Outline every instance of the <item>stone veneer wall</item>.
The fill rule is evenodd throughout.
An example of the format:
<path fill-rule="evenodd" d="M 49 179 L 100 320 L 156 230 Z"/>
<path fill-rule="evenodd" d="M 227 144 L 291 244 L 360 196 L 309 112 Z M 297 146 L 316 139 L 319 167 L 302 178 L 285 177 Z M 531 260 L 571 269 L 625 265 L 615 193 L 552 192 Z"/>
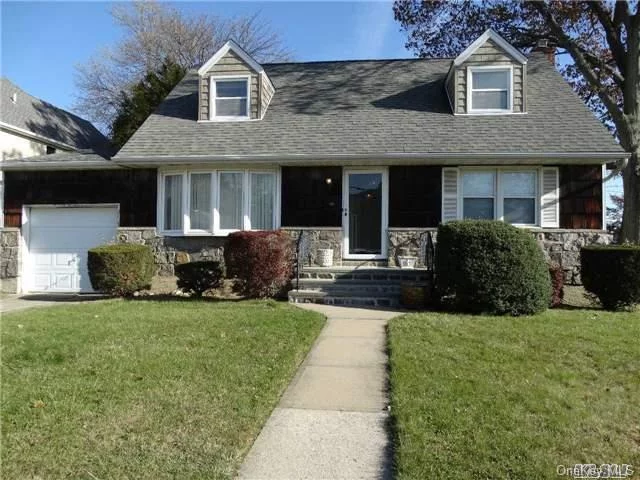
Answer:
<path fill-rule="evenodd" d="M 564 270 L 566 283 L 572 285 L 581 285 L 580 270 L 580 248 L 587 245 L 604 245 L 612 242 L 613 236 L 607 232 L 596 230 L 578 230 L 555 229 L 551 230 L 531 230 L 542 249 L 547 259 L 559 264 Z M 437 245 L 437 229 L 396 229 L 390 228 L 388 232 L 389 258 L 389 266 L 398 266 L 397 255 L 409 255 L 418 257 L 418 266 L 424 266 L 427 240 L 427 233 L 431 232 L 434 245 Z"/>
<path fill-rule="evenodd" d="M 152 249 L 158 269 L 158 274 L 164 276 L 174 275 L 174 265 L 192 261 L 209 260 L 218 260 L 222 258 L 223 248 L 225 237 L 202 236 L 180 237 L 158 236 L 155 227 L 122 227 L 118 229 L 117 239 L 118 243 L 135 243 L 149 245 Z"/>
<path fill-rule="evenodd" d="M 192 237 L 162 237 L 157 235 L 155 228 L 118 228 L 118 242 L 125 242 L 146 244 L 152 247 L 160 275 L 174 275 L 174 265 L 191 261 L 222 258 L 225 237 L 196 236 Z M 602 231 L 588 230 L 573 230 L 553 229 L 555 230 L 531 231 L 540 245 L 548 259 L 563 266 L 566 284 L 580 285 L 580 248 L 586 245 L 611 243 L 612 235 Z M 388 233 L 388 266 L 398 266 L 398 255 L 418 256 L 418 267 L 424 267 L 428 232 L 431 233 L 434 244 L 438 241 L 436 229 L 421 229 L 389 228 Z M 304 232 L 303 250 L 304 266 L 316 266 L 317 250 L 321 248 L 332 248 L 334 252 L 334 265 L 338 266 L 342 265 L 342 229 L 338 227 L 331 228 L 284 228 L 295 241 L 299 237 L 300 230 Z M 4 253 L 5 238 L 1 236 L 3 248 L 1 270 L 2 275 L 11 268 L 16 272 L 17 267 L 7 267 L 10 258 L 18 258 L 17 249 L 17 239 L 8 238 L 5 242 L 15 242 L 15 254 Z"/>
<path fill-rule="evenodd" d="M 333 249 L 333 262 L 336 267 L 342 264 L 342 227 L 325 227 L 311 228 L 307 227 L 293 228 L 286 227 L 282 229 L 290 234 L 296 242 L 301 232 L 303 232 L 303 242 L 301 246 L 303 261 L 303 265 L 308 266 L 316 265 L 317 255 L 318 249 Z"/>
<path fill-rule="evenodd" d="M 5 293 L 16 293 L 18 288 L 18 280 L 20 269 L 20 230 L 17 228 L 2 228 L 0 231 L 0 292 Z"/>

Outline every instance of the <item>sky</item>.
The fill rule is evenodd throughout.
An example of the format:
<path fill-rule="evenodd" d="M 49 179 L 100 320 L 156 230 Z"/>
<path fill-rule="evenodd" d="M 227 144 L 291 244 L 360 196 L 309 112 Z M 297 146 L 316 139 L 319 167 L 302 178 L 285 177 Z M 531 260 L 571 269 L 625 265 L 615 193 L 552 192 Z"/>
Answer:
<path fill-rule="evenodd" d="M 84 63 L 103 48 L 114 45 L 123 34 L 119 26 L 114 24 L 109 13 L 112 2 L 9 2 L 2 0 L 0 4 L 1 26 L 1 56 L 0 72 L 29 93 L 65 109 L 72 109 L 74 102 L 74 73 L 76 65 Z M 283 39 L 283 43 L 292 54 L 293 60 L 304 61 L 379 58 L 403 58 L 413 56 L 404 48 L 405 36 L 393 18 L 392 2 L 255 2 L 238 1 L 234 2 L 179 2 L 172 4 L 187 14 L 207 13 L 229 17 L 259 13 Z"/>
<path fill-rule="evenodd" d="M 0 38 L 1 50 L 0 75 L 7 77 L 27 92 L 62 108 L 73 111 L 75 66 L 86 62 L 103 48 L 114 45 L 124 33 L 113 21 L 109 12 L 113 3 L 88 1 L 78 2 L 14 2 L 0 0 Z M 244 1 L 224 2 L 218 1 L 174 2 L 173 5 L 188 14 L 208 13 L 225 17 L 248 15 L 258 12 L 282 37 L 284 45 L 292 54 L 292 60 L 303 61 L 384 58 L 408 58 L 414 55 L 403 47 L 407 36 L 393 20 L 392 1 L 358 2 L 335 1 L 327 2 L 300 1 Z M 623 191 L 619 178 L 607 184 L 607 192 L 619 194 Z"/>

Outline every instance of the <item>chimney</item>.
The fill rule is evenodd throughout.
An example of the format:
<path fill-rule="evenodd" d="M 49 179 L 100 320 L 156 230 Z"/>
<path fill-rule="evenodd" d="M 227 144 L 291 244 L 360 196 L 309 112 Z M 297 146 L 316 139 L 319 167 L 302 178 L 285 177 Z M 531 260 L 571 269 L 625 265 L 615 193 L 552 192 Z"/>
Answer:
<path fill-rule="evenodd" d="M 536 46 L 531 50 L 535 52 L 540 52 L 544 53 L 550 63 L 555 66 L 556 47 L 548 39 L 544 38 L 538 40 Z"/>

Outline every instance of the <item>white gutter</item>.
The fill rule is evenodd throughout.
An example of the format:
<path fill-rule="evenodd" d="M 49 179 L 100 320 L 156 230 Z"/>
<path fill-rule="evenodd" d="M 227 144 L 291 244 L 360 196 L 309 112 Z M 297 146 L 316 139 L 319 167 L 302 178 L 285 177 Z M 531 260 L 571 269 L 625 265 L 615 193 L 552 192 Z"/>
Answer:
<path fill-rule="evenodd" d="M 328 162 L 352 162 L 359 161 L 367 163 L 390 163 L 410 161 L 445 164 L 473 164 L 480 160 L 496 162 L 515 161 L 519 163 L 556 163 L 560 161 L 575 163 L 604 163 L 608 161 L 616 161 L 629 157 L 625 151 L 617 152 L 598 152 L 586 153 L 582 152 L 570 153 L 563 152 L 533 153 L 529 152 L 507 153 L 394 153 L 372 154 L 326 154 L 322 155 L 300 154 L 214 155 L 198 155 L 178 156 L 170 155 L 148 156 L 123 156 L 117 155 L 111 159 L 117 164 L 125 165 L 206 163 L 213 162 L 241 162 L 283 164 L 307 162 L 317 163 L 321 161 Z"/>
<path fill-rule="evenodd" d="M 19 162 L 10 161 L 0 162 L 0 171 L 27 171 L 64 170 L 93 170 L 116 169 L 126 168 L 107 160 L 101 161 L 93 160 L 95 161 L 57 161 L 49 162 L 45 161 Z"/>

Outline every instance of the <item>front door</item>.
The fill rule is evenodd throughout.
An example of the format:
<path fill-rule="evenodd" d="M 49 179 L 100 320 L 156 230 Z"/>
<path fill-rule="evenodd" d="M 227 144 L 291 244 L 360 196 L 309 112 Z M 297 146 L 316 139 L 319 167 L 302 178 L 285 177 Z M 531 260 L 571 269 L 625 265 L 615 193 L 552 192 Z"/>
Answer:
<path fill-rule="evenodd" d="M 343 222 L 345 259 L 383 259 L 387 257 L 386 239 L 387 221 L 387 203 L 388 191 L 386 170 L 345 170 L 343 194 Z"/>

